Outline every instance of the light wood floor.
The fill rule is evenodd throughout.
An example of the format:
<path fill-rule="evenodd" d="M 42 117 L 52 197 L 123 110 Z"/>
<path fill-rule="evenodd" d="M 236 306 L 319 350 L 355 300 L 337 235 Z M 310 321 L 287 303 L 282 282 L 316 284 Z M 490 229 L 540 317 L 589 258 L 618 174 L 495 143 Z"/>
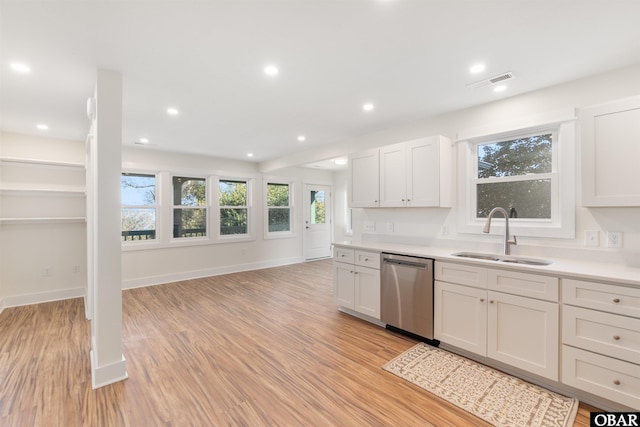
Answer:
<path fill-rule="evenodd" d="M 330 259 L 295 265 L 125 291 L 123 295 L 124 315 L 124 352 L 130 379 L 96 390 L 91 389 L 89 351 L 89 322 L 85 320 L 82 299 L 6 309 L 0 316 L 0 426 L 418 426 L 486 426 L 484 422 L 381 369 L 385 362 L 414 345 L 414 341 L 338 312 L 332 300 L 332 272 Z M 581 406 L 575 426 L 588 426 L 590 407 Z"/>

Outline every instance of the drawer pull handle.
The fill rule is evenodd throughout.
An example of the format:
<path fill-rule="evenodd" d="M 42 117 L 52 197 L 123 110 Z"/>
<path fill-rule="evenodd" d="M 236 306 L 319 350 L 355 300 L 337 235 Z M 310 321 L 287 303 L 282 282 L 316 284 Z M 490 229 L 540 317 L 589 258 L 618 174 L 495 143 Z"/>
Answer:
<path fill-rule="evenodd" d="M 341 254 L 340 257 L 345 257 L 346 255 L 345 254 Z"/>
<path fill-rule="evenodd" d="M 616 379 L 616 380 L 613 381 L 613 384 L 616 385 L 620 385 L 621 382 L 620 381 Z"/>
<path fill-rule="evenodd" d="M 486 300 L 484 298 L 480 298 L 480 302 L 484 302 Z"/>
<path fill-rule="evenodd" d="M 617 341 L 620 340 L 620 336 L 616 335 L 612 337 L 614 338 L 613 339 Z"/>
<path fill-rule="evenodd" d="M 491 300 L 489 301 L 491 305 L 492 304 L 494 303 L 494 300 Z"/>
<path fill-rule="evenodd" d="M 616 304 L 620 302 L 620 299 L 618 298 L 614 298 L 613 301 L 613 303 L 617 303 Z"/>
<path fill-rule="evenodd" d="M 364 261 L 367 262 L 369 261 L 369 258 L 364 258 Z"/>

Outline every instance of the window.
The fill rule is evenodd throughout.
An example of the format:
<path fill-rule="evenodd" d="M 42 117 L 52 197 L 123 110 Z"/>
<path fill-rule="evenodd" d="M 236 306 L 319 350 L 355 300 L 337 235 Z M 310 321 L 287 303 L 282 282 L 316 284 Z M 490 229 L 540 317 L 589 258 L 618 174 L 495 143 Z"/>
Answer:
<path fill-rule="evenodd" d="M 156 238 L 156 175 L 124 173 L 121 176 L 121 205 L 122 241 L 136 241 L 151 240 Z"/>
<path fill-rule="evenodd" d="M 553 145 L 554 133 L 548 132 L 513 138 L 496 142 L 482 143 L 476 145 L 475 155 L 477 168 L 475 184 L 476 190 L 476 218 L 486 218 L 491 210 L 497 206 L 504 207 L 509 213 L 510 218 L 518 218 L 551 220 L 551 211 L 552 181 L 557 180 L 557 174 L 553 173 L 554 167 Z"/>
<path fill-rule="evenodd" d="M 281 183 L 267 182 L 266 187 L 267 221 L 267 227 L 268 233 L 291 233 L 291 186 L 287 183 Z"/>
<path fill-rule="evenodd" d="M 248 223 L 248 182 L 244 180 L 220 180 L 219 181 L 219 197 L 220 223 L 220 236 L 237 235 L 245 235 L 249 234 Z"/>
<path fill-rule="evenodd" d="M 202 178 L 198 178 L 175 176 L 172 178 L 173 190 L 173 238 L 203 237 L 207 235 L 206 225 L 207 221 L 206 179 Z"/>
<path fill-rule="evenodd" d="M 509 214 L 509 224 L 513 233 L 519 236 L 575 238 L 575 110 L 571 109 L 557 113 L 545 114 L 529 119 L 514 120 L 505 125 L 501 124 L 489 125 L 478 130 L 463 131 L 458 133 L 458 232 L 481 234 L 487 215 L 495 207 L 504 207 Z M 497 223 L 505 221 L 498 217 Z"/>

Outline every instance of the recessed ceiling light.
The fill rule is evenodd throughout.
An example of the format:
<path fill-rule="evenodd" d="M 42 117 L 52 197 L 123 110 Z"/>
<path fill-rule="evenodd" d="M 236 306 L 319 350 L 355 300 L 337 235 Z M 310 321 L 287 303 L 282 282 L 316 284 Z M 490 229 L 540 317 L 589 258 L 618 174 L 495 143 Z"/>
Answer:
<path fill-rule="evenodd" d="M 148 143 L 149 141 L 149 139 L 147 138 L 140 138 L 139 141 L 140 142 L 144 144 Z"/>
<path fill-rule="evenodd" d="M 10 64 L 11 69 L 16 72 L 18 73 L 25 74 L 29 73 L 31 70 L 29 66 L 25 64 L 15 62 Z"/>
<path fill-rule="evenodd" d="M 175 107 L 171 107 L 167 109 L 167 113 L 170 115 L 178 115 L 179 113 L 178 109 L 174 108 Z"/>
<path fill-rule="evenodd" d="M 278 75 L 279 73 L 279 69 L 274 65 L 268 65 L 264 67 L 264 73 L 268 76 L 273 77 Z"/>
<path fill-rule="evenodd" d="M 42 130 L 47 130 L 49 129 L 48 125 L 41 123 L 36 125 L 37 129 Z"/>
<path fill-rule="evenodd" d="M 498 93 L 501 92 L 505 91 L 508 88 L 504 85 L 497 85 L 499 86 L 495 86 L 493 90 Z"/>
<path fill-rule="evenodd" d="M 364 111 L 372 111 L 374 109 L 374 105 L 370 103 L 365 103 L 362 107 Z"/>
<path fill-rule="evenodd" d="M 252 153 L 247 153 L 247 157 L 252 157 L 255 155 Z"/>
<path fill-rule="evenodd" d="M 347 160 L 345 159 L 335 159 L 334 162 L 336 165 L 343 165 L 347 164 Z"/>
<path fill-rule="evenodd" d="M 484 71 L 486 67 L 485 66 L 484 64 L 479 63 L 472 66 L 469 71 L 474 74 L 480 73 L 480 72 Z"/>
<path fill-rule="evenodd" d="M 297 139 L 298 141 L 303 142 L 307 139 L 306 138 L 304 135 L 301 135 L 297 137 Z"/>

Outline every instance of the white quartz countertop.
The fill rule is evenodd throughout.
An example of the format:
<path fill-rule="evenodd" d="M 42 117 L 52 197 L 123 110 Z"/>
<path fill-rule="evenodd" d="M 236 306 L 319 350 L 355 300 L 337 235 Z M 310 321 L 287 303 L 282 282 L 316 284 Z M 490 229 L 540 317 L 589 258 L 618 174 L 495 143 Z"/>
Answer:
<path fill-rule="evenodd" d="M 394 243 L 351 241 L 334 242 L 335 246 L 357 249 L 401 254 L 429 258 L 441 261 L 480 265 L 487 267 L 516 270 L 526 272 L 594 281 L 612 282 L 640 287 L 640 268 L 614 264 L 587 262 L 578 260 L 551 258 L 547 258 L 552 264 L 544 266 L 505 263 L 479 259 L 456 257 L 451 254 L 466 251 L 432 246 L 418 246 Z"/>

